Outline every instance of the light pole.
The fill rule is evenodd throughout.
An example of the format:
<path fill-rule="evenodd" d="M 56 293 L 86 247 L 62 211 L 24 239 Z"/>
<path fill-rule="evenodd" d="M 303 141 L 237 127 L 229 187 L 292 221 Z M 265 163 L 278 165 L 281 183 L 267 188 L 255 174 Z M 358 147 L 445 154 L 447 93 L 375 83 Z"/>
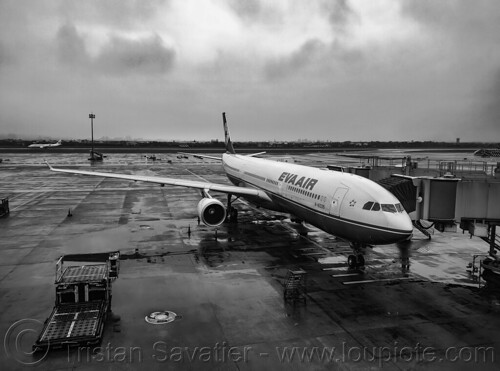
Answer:
<path fill-rule="evenodd" d="M 88 115 L 91 120 L 91 147 L 92 145 L 91 154 L 91 158 L 94 158 L 94 149 L 93 132 L 93 119 L 95 118 L 95 114 L 92 113 Z"/>

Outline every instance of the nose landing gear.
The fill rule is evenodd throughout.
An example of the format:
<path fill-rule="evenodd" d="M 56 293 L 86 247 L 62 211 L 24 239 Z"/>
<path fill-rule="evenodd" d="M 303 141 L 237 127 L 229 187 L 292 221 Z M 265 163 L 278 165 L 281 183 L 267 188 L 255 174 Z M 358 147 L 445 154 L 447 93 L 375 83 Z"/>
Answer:
<path fill-rule="evenodd" d="M 348 267 L 353 269 L 356 268 L 360 267 L 364 267 L 365 263 L 365 260 L 363 254 L 353 255 L 352 254 L 348 256 L 348 262 L 347 260 Z"/>
<path fill-rule="evenodd" d="M 349 255 L 347 261 L 348 267 L 352 269 L 362 267 L 366 266 L 365 265 L 365 259 L 363 253 L 362 248 L 366 247 L 365 245 L 354 243 L 352 243 L 351 246 L 353 250 L 354 254 Z"/>

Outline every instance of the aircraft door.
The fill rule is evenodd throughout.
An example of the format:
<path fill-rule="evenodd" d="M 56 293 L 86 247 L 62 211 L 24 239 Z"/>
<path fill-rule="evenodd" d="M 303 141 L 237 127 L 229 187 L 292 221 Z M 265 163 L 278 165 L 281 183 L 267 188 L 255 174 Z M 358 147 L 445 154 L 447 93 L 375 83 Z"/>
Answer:
<path fill-rule="evenodd" d="M 344 187 L 340 187 L 338 188 L 337 188 L 333 196 L 330 208 L 330 214 L 337 216 L 340 216 L 340 207 L 345 196 L 349 189 Z"/>

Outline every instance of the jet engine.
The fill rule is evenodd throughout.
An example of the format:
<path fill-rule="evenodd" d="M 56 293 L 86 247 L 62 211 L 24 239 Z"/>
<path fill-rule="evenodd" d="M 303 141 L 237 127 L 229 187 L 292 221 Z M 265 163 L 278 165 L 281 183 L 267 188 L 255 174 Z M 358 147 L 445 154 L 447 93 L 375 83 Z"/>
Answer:
<path fill-rule="evenodd" d="M 216 199 L 212 198 L 202 198 L 198 204 L 197 209 L 200 219 L 205 225 L 213 227 L 221 225 L 224 221 L 226 217 L 226 209 L 222 202 Z"/>

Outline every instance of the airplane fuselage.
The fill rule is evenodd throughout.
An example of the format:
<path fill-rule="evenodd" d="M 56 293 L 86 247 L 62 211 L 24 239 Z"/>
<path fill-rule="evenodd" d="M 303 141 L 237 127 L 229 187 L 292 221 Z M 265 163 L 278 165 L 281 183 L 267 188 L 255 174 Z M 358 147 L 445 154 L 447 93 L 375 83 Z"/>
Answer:
<path fill-rule="evenodd" d="M 354 174 L 327 170 L 306 166 L 226 153 L 222 158 L 223 167 L 230 181 L 235 185 L 256 188 L 265 192 L 269 198 L 268 202 L 260 198 L 245 197 L 250 202 L 271 210 L 288 213 L 327 232 L 352 242 L 370 244 L 390 244 L 410 238 L 413 229 L 410 218 L 394 195 L 373 181 Z"/>
<path fill-rule="evenodd" d="M 46 148 L 57 147 L 61 145 L 61 141 L 59 141 L 55 143 L 35 143 L 28 146 L 28 148 L 37 148 L 42 149 Z"/>

